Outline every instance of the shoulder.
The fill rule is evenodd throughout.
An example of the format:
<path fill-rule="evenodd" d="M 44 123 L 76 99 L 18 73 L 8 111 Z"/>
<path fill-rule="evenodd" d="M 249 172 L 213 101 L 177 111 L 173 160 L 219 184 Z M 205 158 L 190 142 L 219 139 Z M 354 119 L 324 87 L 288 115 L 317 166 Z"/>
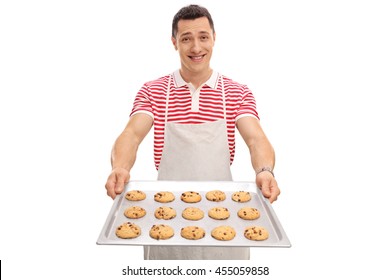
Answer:
<path fill-rule="evenodd" d="M 139 91 L 139 94 L 146 96 L 149 96 L 149 98 L 152 98 L 156 96 L 160 96 L 166 93 L 167 92 L 168 84 L 169 79 L 171 75 L 167 75 L 157 79 L 149 81 L 143 84 L 143 85 Z"/>
<path fill-rule="evenodd" d="M 250 90 L 247 85 L 240 83 L 230 78 L 223 75 L 222 74 L 225 90 L 230 91 L 239 92 L 243 94 L 246 93 L 250 92 Z"/>
<path fill-rule="evenodd" d="M 144 84 L 144 86 L 149 88 L 161 86 L 163 85 L 166 86 L 168 82 L 170 77 L 171 77 L 171 74 L 170 74 L 163 76 L 157 79 L 149 81 Z"/>

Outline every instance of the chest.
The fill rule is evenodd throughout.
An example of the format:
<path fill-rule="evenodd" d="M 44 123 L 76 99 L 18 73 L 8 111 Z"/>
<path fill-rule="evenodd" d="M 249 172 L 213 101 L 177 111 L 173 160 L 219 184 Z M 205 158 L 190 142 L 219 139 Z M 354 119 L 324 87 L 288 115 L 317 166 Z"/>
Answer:
<path fill-rule="evenodd" d="M 205 113 L 211 111 L 216 113 L 223 112 L 223 108 L 226 107 L 226 101 L 224 97 L 221 92 L 210 88 L 204 89 L 199 89 L 191 91 L 185 88 L 170 93 L 167 102 L 167 106 L 169 111 L 180 111 L 190 113 Z"/>
<path fill-rule="evenodd" d="M 226 118 L 228 122 L 234 121 L 238 110 L 242 102 L 241 94 L 235 91 L 227 90 L 222 91 L 220 86 L 213 88 L 205 86 L 198 90 L 192 91 L 186 86 L 176 88 L 171 87 L 169 94 L 165 91 L 157 95 L 152 95 L 152 102 L 154 116 L 157 123 L 168 121 L 170 122 L 187 123 L 201 123 L 218 120 Z"/>

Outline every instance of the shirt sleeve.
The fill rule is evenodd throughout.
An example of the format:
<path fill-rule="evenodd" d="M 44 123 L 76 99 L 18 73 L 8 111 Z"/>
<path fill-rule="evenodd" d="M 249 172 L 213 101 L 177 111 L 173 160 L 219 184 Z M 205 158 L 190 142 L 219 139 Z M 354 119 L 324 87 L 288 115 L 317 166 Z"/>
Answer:
<path fill-rule="evenodd" d="M 130 114 L 130 116 L 132 116 L 138 113 L 144 113 L 149 115 L 153 118 L 154 118 L 152 104 L 150 97 L 150 92 L 146 84 L 144 84 L 137 94 L 134 101 L 132 110 Z"/>
<path fill-rule="evenodd" d="M 256 106 L 256 101 L 253 94 L 250 89 L 246 86 L 243 87 L 242 98 L 241 103 L 239 108 L 238 109 L 236 117 L 236 121 L 241 118 L 245 116 L 249 116 L 254 117 L 259 120 L 259 117 Z"/>

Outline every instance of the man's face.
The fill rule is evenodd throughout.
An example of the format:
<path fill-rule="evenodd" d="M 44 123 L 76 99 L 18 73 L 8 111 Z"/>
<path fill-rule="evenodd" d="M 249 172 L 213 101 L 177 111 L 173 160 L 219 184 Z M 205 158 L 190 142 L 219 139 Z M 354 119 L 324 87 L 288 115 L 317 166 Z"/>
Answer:
<path fill-rule="evenodd" d="M 172 41 L 176 49 L 179 53 L 181 61 L 182 70 L 198 74 L 204 71 L 208 71 L 213 48 L 214 44 L 215 36 L 207 18 L 206 17 L 202 17 L 192 20 L 180 20 L 178 23 L 178 31 L 175 38 L 172 37 Z"/>

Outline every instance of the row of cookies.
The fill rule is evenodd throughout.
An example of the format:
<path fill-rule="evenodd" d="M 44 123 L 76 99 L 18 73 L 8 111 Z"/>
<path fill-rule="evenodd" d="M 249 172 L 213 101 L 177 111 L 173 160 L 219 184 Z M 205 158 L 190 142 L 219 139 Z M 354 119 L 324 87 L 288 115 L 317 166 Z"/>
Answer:
<path fill-rule="evenodd" d="M 202 201 L 202 197 L 199 192 L 192 191 L 188 191 L 182 193 L 180 197 L 183 202 L 190 203 L 196 203 Z M 171 192 L 167 191 L 163 191 L 155 194 L 154 196 L 154 200 L 161 203 L 166 203 L 171 202 L 175 200 L 175 195 Z M 206 193 L 206 199 L 210 201 L 218 202 L 223 201 L 227 198 L 225 192 L 218 190 L 214 190 Z M 251 193 L 244 191 L 238 191 L 233 193 L 231 197 L 233 201 L 240 202 L 247 202 L 251 200 Z M 140 201 L 145 199 L 146 195 L 143 191 L 137 190 L 133 190 L 126 193 L 125 198 L 131 201 Z"/>
<path fill-rule="evenodd" d="M 135 238 L 141 235 L 141 228 L 137 225 L 133 223 L 127 222 L 119 226 L 116 230 L 116 235 L 120 238 L 126 239 L 130 239 Z M 157 240 L 165 240 L 170 238 L 174 236 L 174 231 L 172 227 L 168 225 L 164 224 L 156 224 L 158 225 L 153 225 L 149 231 L 149 236 Z M 236 232 L 234 228 L 230 226 L 218 226 L 211 231 L 211 236 L 217 240 L 224 241 L 228 241 L 234 239 L 236 235 Z M 269 233 L 264 227 L 256 226 L 250 226 L 245 228 L 244 233 L 243 233 L 246 239 L 258 241 L 265 240 L 269 237 Z M 193 240 L 197 240 L 205 237 L 206 233 L 204 229 L 198 226 L 189 226 L 181 228 L 181 236 L 186 239 Z"/>
<path fill-rule="evenodd" d="M 251 207 L 243 207 L 237 212 L 237 216 L 245 220 L 254 220 L 260 218 L 260 212 L 258 209 Z M 157 219 L 169 220 L 176 217 L 176 210 L 171 207 L 163 206 L 165 207 L 159 207 L 155 210 L 154 215 Z M 212 207 L 208 212 L 208 217 L 218 220 L 227 220 L 230 216 L 230 212 L 227 208 L 223 207 Z M 188 207 L 183 210 L 182 215 L 183 218 L 189 220 L 200 220 L 204 217 L 204 213 L 201 209 L 194 207 Z M 124 214 L 127 218 L 134 219 L 143 218 L 146 214 L 146 210 L 139 206 L 132 206 L 125 209 Z"/>

